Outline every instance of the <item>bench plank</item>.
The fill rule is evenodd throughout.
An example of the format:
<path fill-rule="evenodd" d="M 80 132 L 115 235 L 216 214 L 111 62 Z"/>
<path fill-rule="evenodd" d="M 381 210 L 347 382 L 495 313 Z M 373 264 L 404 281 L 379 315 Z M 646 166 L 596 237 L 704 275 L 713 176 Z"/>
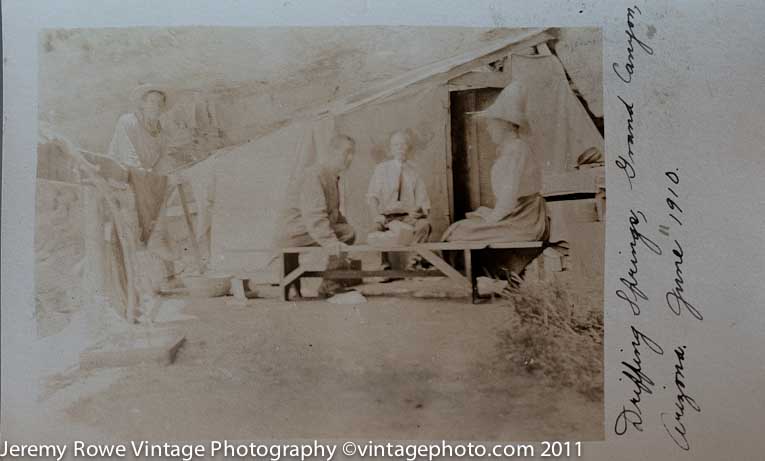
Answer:
<path fill-rule="evenodd" d="M 401 277 L 405 278 L 422 277 L 445 276 L 462 286 L 471 291 L 473 302 L 477 301 L 478 294 L 477 287 L 476 267 L 473 267 L 472 252 L 477 250 L 494 249 L 498 250 L 513 249 L 542 248 L 545 242 L 537 241 L 528 242 L 435 242 L 415 244 L 410 246 L 401 246 L 381 247 L 366 245 L 356 245 L 347 247 L 347 253 L 382 252 L 416 252 L 432 264 L 436 269 L 415 271 L 397 270 L 310 270 L 300 265 L 287 274 L 283 271 L 280 285 L 283 300 L 288 300 L 290 286 L 295 285 L 299 292 L 299 282 L 301 277 L 322 277 L 326 279 L 356 279 L 370 277 Z M 466 273 L 467 277 L 463 275 L 434 251 L 464 251 Z M 319 246 L 309 247 L 290 247 L 277 250 L 282 256 L 285 264 L 289 255 L 296 255 L 308 253 L 318 253 L 329 254 L 328 250 Z"/>
<path fill-rule="evenodd" d="M 418 270 L 414 271 L 400 270 L 331 270 L 327 271 L 306 271 L 300 277 L 322 277 L 328 279 L 353 279 L 373 277 L 411 278 L 420 277 L 444 277 L 444 274 L 439 270 Z"/>
<path fill-rule="evenodd" d="M 513 249 L 534 248 L 538 248 L 542 247 L 544 242 L 540 241 L 534 241 L 530 242 L 516 242 L 494 243 L 490 243 L 488 248 L 495 249 Z"/>
<path fill-rule="evenodd" d="M 543 242 L 539 241 L 532 241 L 528 242 L 435 242 L 415 244 L 408 246 L 397 246 L 383 247 L 367 245 L 355 245 L 347 247 L 347 252 L 351 253 L 356 252 L 360 253 L 367 252 L 411 252 L 421 250 L 478 250 L 487 248 L 501 249 L 524 248 L 537 248 L 543 246 Z M 280 252 L 289 254 L 304 253 L 327 252 L 325 248 L 318 246 L 312 246 L 310 247 L 290 247 L 279 249 Z"/>

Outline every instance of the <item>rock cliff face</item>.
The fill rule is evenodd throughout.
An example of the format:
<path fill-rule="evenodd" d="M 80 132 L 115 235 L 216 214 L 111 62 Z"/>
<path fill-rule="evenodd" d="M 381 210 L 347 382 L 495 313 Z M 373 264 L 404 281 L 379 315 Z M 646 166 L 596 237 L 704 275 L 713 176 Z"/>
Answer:
<path fill-rule="evenodd" d="M 36 259 L 35 274 L 37 287 L 36 300 L 36 316 L 38 320 L 38 334 L 45 336 L 58 332 L 66 325 L 71 315 L 79 309 L 81 303 L 82 265 L 84 254 L 84 245 L 82 233 L 82 206 L 80 186 L 76 185 L 40 179 L 37 186 L 36 206 L 35 253 Z"/>
<path fill-rule="evenodd" d="M 170 144 L 181 160 L 195 157 L 230 143 L 238 144 L 270 130 L 298 110 L 323 105 L 337 97 L 350 94 L 418 67 L 476 48 L 486 42 L 514 33 L 508 29 L 443 28 L 435 27 L 261 28 L 230 28 L 188 27 L 55 30 L 46 32 L 41 38 L 40 59 L 40 117 L 85 149 L 105 154 L 119 114 L 134 110 L 129 101 L 130 91 L 140 83 L 160 83 L 177 89 L 171 104 L 176 107 L 164 120 L 174 136 Z"/>

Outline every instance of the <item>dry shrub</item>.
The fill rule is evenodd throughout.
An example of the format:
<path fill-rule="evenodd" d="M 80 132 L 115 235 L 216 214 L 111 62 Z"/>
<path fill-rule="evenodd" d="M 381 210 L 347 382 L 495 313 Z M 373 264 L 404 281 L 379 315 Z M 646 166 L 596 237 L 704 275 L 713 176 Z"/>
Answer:
<path fill-rule="evenodd" d="M 592 400 L 602 400 L 603 388 L 603 317 L 601 305 L 594 305 L 599 301 L 591 296 L 582 296 L 556 281 L 540 282 L 521 282 L 517 288 L 504 294 L 507 305 L 517 313 L 514 321 L 506 328 L 500 329 L 498 347 L 501 364 L 508 371 L 513 373 L 522 370 L 543 378 L 548 385 L 556 387 L 572 387 Z"/>

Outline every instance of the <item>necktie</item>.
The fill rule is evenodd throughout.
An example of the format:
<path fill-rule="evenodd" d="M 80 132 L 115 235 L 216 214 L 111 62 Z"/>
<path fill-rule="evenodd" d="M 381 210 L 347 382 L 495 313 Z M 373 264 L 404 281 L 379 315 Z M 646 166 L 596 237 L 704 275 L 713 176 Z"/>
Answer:
<path fill-rule="evenodd" d="M 399 172 L 398 188 L 397 197 L 397 201 L 401 200 L 402 191 L 403 187 L 403 163 L 398 166 L 400 167 Z"/>
<path fill-rule="evenodd" d="M 340 180 L 340 176 L 336 177 L 336 201 L 338 209 L 339 211 L 341 203 L 340 186 L 339 188 Z"/>

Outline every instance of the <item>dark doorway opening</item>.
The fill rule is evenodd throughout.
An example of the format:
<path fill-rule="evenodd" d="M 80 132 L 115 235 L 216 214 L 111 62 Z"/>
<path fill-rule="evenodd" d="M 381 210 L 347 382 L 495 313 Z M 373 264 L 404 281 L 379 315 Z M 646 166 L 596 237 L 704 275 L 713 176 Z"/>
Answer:
<path fill-rule="evenodd" d="M 491 167 L 496 157 L 496 146 L 490 138 L 485 128 L 485 121 L 478 117 L 474 117 L 469 113 L 487 109 L 501 92 L 501 88 L 479 88 L 460 91 L 452 91 L 450 95 L 453 199 L 454 221 L 464 219 L 466 213 L 481 206 L 494 207 L 494 199 L 491 186 Z"/>

